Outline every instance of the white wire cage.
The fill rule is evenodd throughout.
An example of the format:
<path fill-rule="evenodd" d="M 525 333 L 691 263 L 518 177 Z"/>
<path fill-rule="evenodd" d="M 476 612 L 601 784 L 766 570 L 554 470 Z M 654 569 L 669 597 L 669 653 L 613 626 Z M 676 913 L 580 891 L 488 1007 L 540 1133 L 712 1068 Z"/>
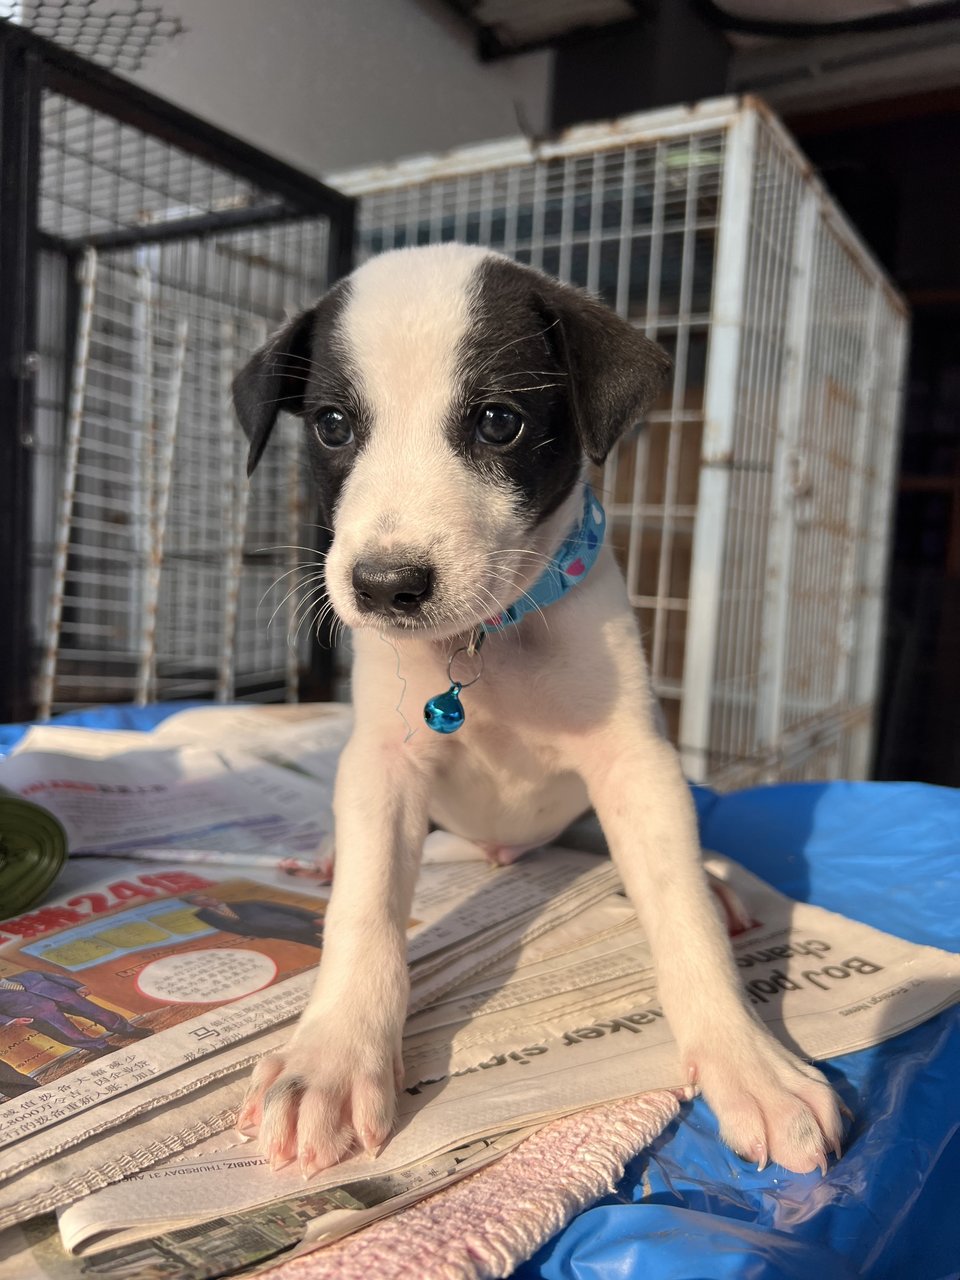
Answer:
<path fill-rule="evenodd" d="M 778 121 L 758 101 L 725 99 L 576 128 L 537 146 L 522 138 L 333 176 L 330 183 L 359 199 L 358 252 L 361 259 L 389 248 L 454 240 L 485 244 L 597 294 L 668 350 L 674 362 L 673 382 L 641 430 L 622 442 L 600 476 L 609 529 L 645 639 L 654 687 L 689 776 L 724 787 L 764 780 L 867 776 L 871 759 L 887 556 L 908 322 L 905 305 Z"/>

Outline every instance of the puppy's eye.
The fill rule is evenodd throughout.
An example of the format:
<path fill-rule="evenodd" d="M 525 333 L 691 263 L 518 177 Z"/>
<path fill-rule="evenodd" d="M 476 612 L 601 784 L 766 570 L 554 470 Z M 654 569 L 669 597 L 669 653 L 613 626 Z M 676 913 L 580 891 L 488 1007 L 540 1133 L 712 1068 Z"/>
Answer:
<path fill-rule="evenodd" d="M 319 411 L 313 418 L 313 426 L 320 443 L 331 449 L 341 448 L 353 442 L 354 436 L 353 426 L 348 416 L 340 410 L 330 406 Z"/>
<path fill-rule="evenodd" d="M 505 405 L 492 404 L 482 406 L 475 419 L 475 434 L 479 442 L 492 445 L 508 445 L 518 438 L 523 428 L 524 421 L 520 414 Z"/>

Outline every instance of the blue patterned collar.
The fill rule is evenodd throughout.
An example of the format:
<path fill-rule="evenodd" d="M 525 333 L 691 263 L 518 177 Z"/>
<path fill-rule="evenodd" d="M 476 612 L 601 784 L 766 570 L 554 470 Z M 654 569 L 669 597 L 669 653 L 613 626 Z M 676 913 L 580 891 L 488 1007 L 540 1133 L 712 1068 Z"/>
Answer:
<path fill-rule="evenodd" d="M 530 612 L 543 609 L 559 600 L 583 579 L 595 563 L 604 539 L 605 513 L 589 487 L 585 486 L 581 519 L 564 541 L 547 567 L 527 592 L 496 616 L 487 619 L 475 628 L 469 642 L 453 651 L 447 665 L 448 689 L 430 698 L 424 706 L 424 721 L 431 730 L 444 735 L 456 733 L 465 722 L 465 711 L 460 700 L 461 693 L 479 680 L 483 672 L 482 656 L 479 652 L 487 634 L 517 623 Z M 455 680 L 452 673 L 454 662 L 461 653 L 477 659 L 477 673 L 467 682 Z"/>
<path fill-rule="evenodd" d="M 544 571 L 528 591 L 499 614 L 482 622 L 482 631 L 488 634 L 517 623 L 530 612 L 543 609 L 559 600 L 586 577 L 596 560 L 604 540 L 605 524 L 605 512 L 589 486 L 585 485 L 582 515 L 579 522 L 568 535 Z"/>

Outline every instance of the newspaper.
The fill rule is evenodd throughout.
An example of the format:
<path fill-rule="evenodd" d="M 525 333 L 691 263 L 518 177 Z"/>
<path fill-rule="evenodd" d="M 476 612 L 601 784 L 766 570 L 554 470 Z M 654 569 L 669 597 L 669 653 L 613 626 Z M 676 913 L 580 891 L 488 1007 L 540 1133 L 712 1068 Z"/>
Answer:
<path fill-rule="evenodd" d="M 0 788 L 18 793 L 55 813 L 66 828 L 71 856 L 108 855 L 169 863 L 174 853 L 178 861 L 274 867 L 280 859 L 303 872 L 332 847 L 332 795 L 338 757 L 353 725 L 349 708 L 327 703 L 320 707 L 238 707 L 194 708 L 172 715 L 149 733 L 98 730 L 58 725 L 35 726 L 26 733 L 7 760 L 0 761 Z"/>
<path fill-rule="evenodd" d="M 398 1131 L 375 1162 L 358 1156 L 316 1177 L 310 1186 L 320 1192 L 362 1177 L 385 1175 L 436 1157 L 458 1145 L 650 1089 L 678 1086 L 676 1048 L 652 988 L 639 999 L 623 992 L 611 997 L 607 1013 L 596 1015 L 595 996 L 575 996 L 572 1007 L 593 1010 L 567 1021 L 562 1011 L 543 1020 L 535 1004 L 526 1002 L 513 1006 L 513 1022 L 506 1021 L 500 1000 L 480 1057 L 475 1042 L 459 1067 L 455 1050 L 444 1079 L 408 1086 L 401 1095 Z M 733 943 L 749 1001 L 775 1034 L 810 1058 L 834 1056 L 889 1038 L 955 1002 L 960 994 L 960 958 L 932 948 L 917 946 L 821 909 L 790 901 L 733 863 L 713 857 L 709 867 L 741 895 L 756 924 Z M 162 1212 L 181 1223 L 198 1201 L 192 1189 L 215 1164 L 216 1186 L 205 1193 L 236 1209 L 263 1205 L 269 1195 L 286 1200 L 301 1183 L 295 1169 L 268 1174 L 243 1146 L 179 1162 Z M 153 1209 L 155 1186 L 141 1176 L 93 1195 L 67 1210 L 60 1219 L 64 1243 L 71 1249 L 110 1242 L 110 1229 L 127 1230 Z M 468 1025 L 475 1027 L 485 1015 L 473 1007 Z M 567 973 L 571 992 L 576 991 L 576 964 Z M 437 1029 L 438 1045 L 448 1044 L 445 1027 Z M 594 993 L 602 993 L 602 984 L 590 981 Z M 509 977 L 499 991 L 510 992 Z"/>
<path fill-rule="evenodd" d="M 141 748 L 98 758 L 44 750 L 21 750 L 0 763 L 0 786 L 53 811 L 66 829 L 71 856 L 116 854 L 127 856 L 138 848 L 164 850 L 168 861 L 176 847 L 273 857 L 313 855 L 332 829 L 330 785 L 262 760 L 243 751 L 188 746 L 148 750 Z"/>
<path fill-rule="evenodd" d="M 0 1223 L 17 1221 L 71 1201 L 158 1161 L 155 1152 L 182 1150 L 190 1134 L 194 1143 L 206 1138 L 203 1150 L 214 1152 L 224 1149 L 225 1137 L 220 1131 L 232 1122 L 233 1114 L 246 1085 L 248 1065 L 261 1053 L 281 1046 L 290 1034 L 286 1027 L 220 1052 L 214 1063 L 221 1079 L 198 1089 L 189 1077 L 181 1086 L 181 1095 L 171 1100 L 169 1076 L 144 1086 L 124 1099 L 126 1110 L 115 1102 L 107 1113 L 116 1124 L 100 1137 L 71 1150 L 63 1150 L 40 1168 L 32 1167 L 0 1188 Z M 569 949 L 589 919 L 601 930 L 610 919 L 623 920 L 623 899 L 611 895 L 596 906 L 581 910 L 576 920 L 548 931 L 549 912 L 545 911 L 523 932 L 523 951 L 535 955 L 548 954 L 562 942 Z M 56 1130 L 58 1140 L 66 1148 L 76 1140 L 78 1126 L 89 1126 L 89 1118 L 82 1116 Z M 527 973 L 530 967 L 514 959 L 516 973 Z"/>
<path fill-rule="evenodd" d="M 124 1233 L 112 1233 L 103 1241 L 90 1240 L 78 1257 L 63 1249 L 55 1217 L 46 1215 L 0 1235 L 0 1280 L 74 1280 L 89 1275 L 121 1280 L 200 1280 L 267 1264 L 281 1254 L 332 1242 L 382 1217 L 395 1213 L 492 1163 L 535 1131 L 521 1129 L 463 1144 L 442 1155 L 387 1174 L 370 1174 L 322 1191 L 301 1185 L 290 1196 L 239 1212 L 229 1203 L 201 1224 L 162 1225 L 155 1217 Z M 190 1185 L 207 1200 L 218 1184 L 219 1161 L 207 1160 Z M 155 1172 L 155 1185 L 183 1176 L 175 1165 Z"/>
<path fill-rule="evenodd" d="M 111 1206 L 115 1218 L 99 1222 L 99 1234 L 72 1227 L 68 1211 L 60 1216 L 61 1239 L 67 1251 L 82 1256 L 111 1254 L 121 1258 L 126 1246 L 161 1235 L 170 1236 L 199 1224 L 237 1217 L 247 1223 L 259 1208 L 304 1213 L 290 1239 L 291 1245 L 306 1237 L 312 1242 L 329 1243 L 400 1207 L 398 1199 L 408 1204 L 491 1162 L 536 1130 L 528 1127 L 469 1141 L 390 1172 L 367 1172 L 319 1191 L 300 1182 L 296 1191 L 281 1199 L 271 1190 L 267 1162 L 253 1151 L 237 1159 L 212 1156 L 189 1164 L 169 1163 L 118 1186 L 118 1196 Z M 220 1173 L 233 1174 L 241 1161 L 262 1175 L 263 1200 L 238 1209 L 223 1192 L 232 1186 L 229 1176 L 221 1183 Z M 175 1203 L 191 1210 L 179 1219 L 169 1218 L 167 1186 L 176 1183 Z"/>
<path fill-rule="evenodd" d="M 510 868 L 490 869 L 470 844 L 438 831 L 429 836 L 409 927 L 411 994 L 397 1132 L 375 1161 L 354 1157 L 304 1185 L 294 1169 L 269 1174 L 256 1152 L 228 1132 L 252 1062 L 285 1041 L 312 985 L 328 891 L 309 876 L 314 852 L 332 828 L 330 802 L 337 755 L 349 730 L 349 712 L 243 707 L 194 709 L 175 715 L 149 734 L 115 734 L 45 726 L 32 732 L 0 767 L 0 786 L 29 795 L 59 814 L 83 859 L 67 864 L 63 898 L 0 926 L 0 1276 L 198 1277 L 255 1265 L 309 1237 L 327 1241 L 497 1156 L 518 1134 L 571 1111 L 677 1083 L 676 1048 L 659 1006 L 649 948 L 608 861 L 558 848 L 535 853 Z M 809 1057 L 834 1056 L 894 1035 L 958 999 L 960 960 L 784 898 L 731 862 L 712 858 L 710 868 L 745 900 L 754 925 L 733 941 L 749 1001 L 776 1034 Z M 64 1241 L 84 1259 L 69 1258 L 46 1211 L 73 1203 L 60 1220 Z"/>
<path fill-rule="evenodd" d="M 252 1064 L 286 1039 L 313 986 L 313 968 L 321 950 L 326 889 L 307 891 L 275 870 L 219 879 L 192 870 L 140 871 L 0 924 L 0 1056 L 22 1088 L 8 1099 L 0 1083 L 0 1163 L 0 1225 L 61 1201 L 41 1198 L 51 1179 L 44 1169 L 31 1179 L 28 1172 L 82 1143 L 91 1172 L 98 1166 L 94 1139 Z M 494 959 L 611 892 L 612 869 L 590 854 L 538 854 L 513 867 L 494 870 L 483 864 L 425 866 L 418 882 L 409 929 L 409 952 L 415 994 L 420 965 L 443 959 L 443 975 L 427 974 L 431 987 L 446 987 L 475 970 L 478 954 Z M 143 1153 L 150 1164 L 163 1157 L 162 1148 Z M 468 940 L 487 933 L 480 941 L 471 956 Z"/>

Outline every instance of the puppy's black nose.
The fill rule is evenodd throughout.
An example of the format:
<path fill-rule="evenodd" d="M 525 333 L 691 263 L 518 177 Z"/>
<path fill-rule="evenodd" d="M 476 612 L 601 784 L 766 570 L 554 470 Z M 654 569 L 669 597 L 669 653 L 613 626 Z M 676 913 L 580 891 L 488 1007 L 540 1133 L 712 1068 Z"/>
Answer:
<path fill-rule="evenodd" d="M 429 566 L 412 564 L 397 565 L 378 561 L 360 561 L 353 567 L 352 582 L 358 606 L 363 612 L 377 612 L 385 615 L 414 616 L 430 597 L 433 587 L 433 571 Z"/>

